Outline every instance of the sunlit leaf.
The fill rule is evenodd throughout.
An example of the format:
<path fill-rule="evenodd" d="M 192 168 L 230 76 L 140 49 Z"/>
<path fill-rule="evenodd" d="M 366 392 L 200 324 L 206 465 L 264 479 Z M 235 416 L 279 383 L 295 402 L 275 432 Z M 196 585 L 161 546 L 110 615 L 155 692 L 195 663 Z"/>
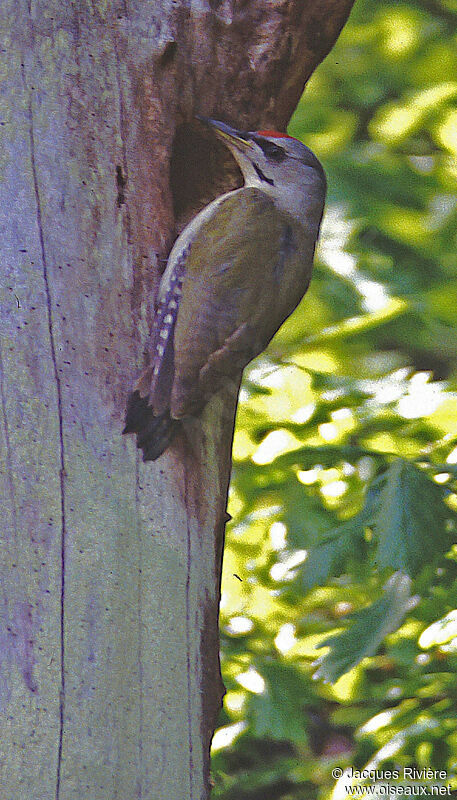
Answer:
<path fill-rule="evenodd" d="M 342 321 L 340 324 L 327 328 L 315 335 L 306 339 L 303 343 L 304 347 L 314 347 L 317 341 L 322 342 L 353 336 L 374 328 L 406 312 L 408 306 L 406 302 L 398 298 L 391 298 L 382 309 L 363 316 L 350 318 Z"/>

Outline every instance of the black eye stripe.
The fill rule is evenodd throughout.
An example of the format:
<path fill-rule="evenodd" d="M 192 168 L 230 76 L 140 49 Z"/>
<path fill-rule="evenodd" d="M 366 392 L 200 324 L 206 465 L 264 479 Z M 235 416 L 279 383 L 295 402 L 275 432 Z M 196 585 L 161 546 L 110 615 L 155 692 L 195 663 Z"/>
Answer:
<path fill-rule="evenodd" d="M 260 137 L 253 137 L 255 142 L 262 150 L 267 158 L 277 161 L 282 161 L 286 156 L 284 149 L 280 146 L 272 142 Z"/>

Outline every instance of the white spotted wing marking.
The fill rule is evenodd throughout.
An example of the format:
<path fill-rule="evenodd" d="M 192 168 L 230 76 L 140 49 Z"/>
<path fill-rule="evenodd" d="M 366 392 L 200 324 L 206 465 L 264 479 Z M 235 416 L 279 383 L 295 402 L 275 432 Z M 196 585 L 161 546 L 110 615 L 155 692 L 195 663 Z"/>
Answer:
<path fill-rule="evenodd" d="M 166 290 L 158 306 L 153 324 L 151 353 L 152 379 L 150 390 L 150 397 L 154 394 L 162 366 L 166 360 L 166 356 L 172 341 L 174 328 L 179 307 L 179 302 L 182 292 L 182 286 L 185 274 L 185 265 L 190 249 L 189 245 L 181 254 L 170 276 Z"/>

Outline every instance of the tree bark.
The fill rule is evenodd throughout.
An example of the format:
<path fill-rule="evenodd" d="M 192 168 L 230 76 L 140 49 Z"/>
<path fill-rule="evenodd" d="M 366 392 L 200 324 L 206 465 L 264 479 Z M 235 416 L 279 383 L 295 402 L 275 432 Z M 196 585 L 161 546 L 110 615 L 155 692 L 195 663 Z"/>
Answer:
<path fill-rule="evenodd" d="M 2 234 L 0 352 L 0 481 L 2 489 L 0 675 L 0 783 L 5 800 L 29 797 L 35 800 L 198 800 L 209 797 L 209 747 L 221 701 L 217 628 L 221 558 L 237 385 L 219 394 L 159 461 L 142 465 L 131 437 L 121 437 L 125 399 L 143 363 L 153 311 L 154 293 L 164 261 L 179 229 L 207 201 L 240 178 L 228 156 L 201 133 L 192 116 L 198 111 L 245 127 L 284 127 L 309 76 L 333 45 L 354 0 L 154 0 L 3 0 L 0 14 L 2 89 L 0 96 L 0 225 Z"/>

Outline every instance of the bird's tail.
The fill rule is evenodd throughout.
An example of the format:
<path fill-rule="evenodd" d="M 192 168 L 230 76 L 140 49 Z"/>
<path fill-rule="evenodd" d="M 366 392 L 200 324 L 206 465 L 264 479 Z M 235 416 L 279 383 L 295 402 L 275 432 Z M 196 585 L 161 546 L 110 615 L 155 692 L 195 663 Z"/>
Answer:
<path fill-rule="evenodd" d="M 137 447 L 143 451 L 143 461 L 156 460 L 170 444 L 180 423 L 170 417 L 168 409 L 156 416 L 148 402 L 148 397 L 141 397 L 140 391 L 136 390 L 129 395 L 127 405 L 124 434 L 133 433 L 137 434 Z"/>

